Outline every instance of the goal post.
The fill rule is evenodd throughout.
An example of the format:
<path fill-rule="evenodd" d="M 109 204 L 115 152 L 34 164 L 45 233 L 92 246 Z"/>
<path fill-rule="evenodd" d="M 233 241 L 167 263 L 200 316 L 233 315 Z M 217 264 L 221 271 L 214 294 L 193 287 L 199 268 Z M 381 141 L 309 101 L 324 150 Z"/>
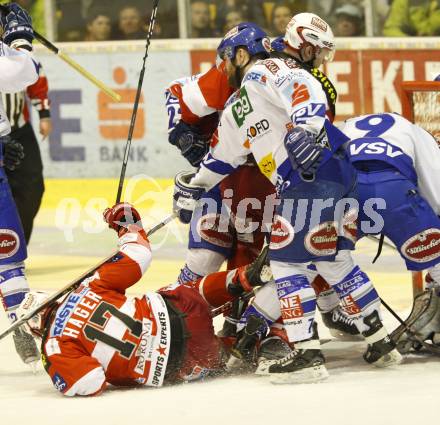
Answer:
<path fill-rule="evenodd" d="M 401 93 L 400 93 L 402 108 L 402 115 L 409 120 L 423 128 L 434 136 L 440 144 L 440 82 L 434 81 L 407 81 L 401 83 Z M 423 291 L 424 287 L 423 272 L 412 272 L 413 292 L 414 296 Z"/>

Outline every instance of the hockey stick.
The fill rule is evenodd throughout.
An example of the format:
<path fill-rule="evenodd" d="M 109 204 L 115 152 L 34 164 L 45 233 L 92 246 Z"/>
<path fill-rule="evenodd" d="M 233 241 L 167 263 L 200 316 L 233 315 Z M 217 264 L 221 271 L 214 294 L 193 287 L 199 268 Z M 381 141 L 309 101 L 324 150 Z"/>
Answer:
<path fill-rule="evenodd" d="M 382 304 L 395 319 L 403 326 L 406 331 L 410 336 L 410 337 L 416 341 L 429 351 L 434 353 L 440 355 L 440 348 L 427 343 L 420 338 L 414 330 L 409 327 L 406 323 L 395 311 L 390 305 L 389 306 L 381 296 L 380 300 Z M 383 245 L 384 245 L 396 251 L 398 251 L 397 247 L 387 242 L 382 241 Z M 379 239 L 373 235 L 369 235 L 368 238 L 375 241 L 375 242 L 380 243 Z"/>
<path fill-rule="evenodd" d="M 33 32 L 36 39 L 48 49 L 73 68 L 105 93 L 114 100 L 118 102 L 121 100 L 121 96 L 110 88 L 71 58 L 71 57 L 64 53 L 51 42 L 45 38 L 45 37 L 34 30 Z M 5 14 L 9 13 L 8 8 L 4 5 L 0 5 L 0 12 Z"/>
<path fill-rule="evenodd" d="M 97 269 L 109 261 L 116 255 L 118 251 L 116 251 L 102 261 L 97 265 L 90 269 L 74 280 L 53 294 L 43 303 L 32 311 L 15 322 L 8 328 L 0 334 L 0 340 L 21 326 L 26 322 L 58 299 L 79 287 L 82 282 L 93 275 Z M 150 236 L 163 227 L 175 218 L 175 214 L 170 214 L 160 222 L 154 226 L 147 232 L 147 236 Z"/>
<path fill-rule="evenodd" d="M 227 312 L 231 309 L 233 302 L 234 301 L 229 301 L 224 304 L 211 310 L 211 316 L 214 317 Z M 238 298 L 242 301 L 246 301 L 250 300 L 254 295 L 255 297 L 255 293 L 256 292 L 252 291 L 244 294 L 240 297 Z"/>
<path fill-rule="evenodd" d="M 392 244 L 386 241 L 382 241 L 383 245 L 396 251 L 397 251 L 397 247 Z M 377 243 L 381 242 L 380 241 L 376 236 L 372 235 L 367 235 L 367 238 L 376 242 Z"/>
<path fill-rule="evenodd" d="M 427 343 L 418 336 L 416 331 L 414 331 L 411 327 L 407 325 L 405 321 L 396 313 L 394 311 L 382 298 L 380 298 L 381 302 L 385 307 L 392 315 L 404 328 L 409 335 L 409 338 L 414 340 L 425 348 L 429 351 L 434 353 L 440 356 L 440 348 L 432 344 Z"/>
<path fill-rule="evenodd" d="M 154 0 L 153 8 L 151 14 L 146 41 L 145 54 L 143 58 L 143 65 L 139 77 L 136 95 L 134 103 L 132 115 L 124 154 L 123 163 L 120 176 L 117 195 L 116 199 L 116 203 L 119 203 L 121 199 L 127 164 L 128 162 L 132 138 L 134 130 L 141 93 L 146 67 L 146 60 L 148 57 L 148 52 L 155 23 L 159 0 Z"/>

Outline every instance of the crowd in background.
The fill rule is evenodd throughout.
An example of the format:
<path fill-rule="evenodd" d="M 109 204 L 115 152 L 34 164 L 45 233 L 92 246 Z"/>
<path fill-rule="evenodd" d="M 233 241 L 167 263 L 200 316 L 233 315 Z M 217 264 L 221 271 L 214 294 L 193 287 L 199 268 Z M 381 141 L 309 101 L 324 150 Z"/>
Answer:
<path fill-rule="evenodd" d="M 186 0 L 188 20 L 188 37 L 195 38 L 219 37 L 238 23 L 244 21 L 253 21 L 260 25 L 272 36 L 278 36 L 284 33 L 286 25 L 294 14 L 306 11 L 318 14 L 332 25 L 336 36 L 347 37 L 366 35 L 364 2 L 368 1 L 373 10 L 374 28 L 374 36 L 433 36 L 440 35 L 440 0 L 205 0 Z M 55 0 L 57 32 L 57 38 L 61 41 L 88 41 L 144 39 L 153 1 L 149 0 Z M 177 0 L 160 0 L 158 17 L 155 29 L 155 38 L 174 38 L 179 37 Z M 19 0 L 18 2 L 29 9 L 37 22 L 37 30 L 42 24 L 43 0 Z"/>

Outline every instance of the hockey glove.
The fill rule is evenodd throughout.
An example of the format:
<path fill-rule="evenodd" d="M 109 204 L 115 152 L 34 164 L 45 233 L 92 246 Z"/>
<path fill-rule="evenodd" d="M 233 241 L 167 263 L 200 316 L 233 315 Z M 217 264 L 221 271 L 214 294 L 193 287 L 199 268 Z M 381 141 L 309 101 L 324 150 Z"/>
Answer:
<path fill-rule="evenodd" d="M 110 228 L 114 229 L 118 234 L 121 229 L 126 227 L 130 224 L 135 224 L 142 228 L 141 218 L 139 213 L 131 204 L 122 202 L 122 203 L 115 204 L 112 208 L 108 208 L 103 212 L 104 221 L 108 224 Z"/>
<path fill-rule="evenodd" d="M 181 172 L 176 175 L 173 199 L 173 212 L 175 213 L 182 223 L 187 224 L 191 222 L 192 215 L 198 201 L 204 193 L 205 189 L 201 187 L 195 186 L 190 183 L 195 174 L 192 172 Z"/>
<path fill-rule="evenodd" d="M 34 36 L 32 25 L 32 19 L 28 13 L 16 3 L 8 3 L 4 5 L 10 12 L 6 14 L 0 13 L 0 24 L 3 29 L 3 40 L 7 45 L 11 45 L 15 40 L 22 39 L 32 43 Z"/>
<path fill-rule="evenodd" d="M 4 165 L 8 170 L 12 171 L 16 169 L 20 165 L 21 161 L 25 156 L 23 146 L 18 142 L 12 139 L 8 136 L 0 137 L 0 142 L 3 146 L 4 152 Z"/>
<path fill-rule="evenodd" d="M 313 135 L 300 127 L 296 127 L 286 135 L 284 142 L 291 164 L 294 170 L 298 170 L 304 173 L 311 174 L 315 173 L 319 166 L 321 156 L 322 146 L 318 143 Z"/>
<path fill-rule="evenodd" d="M 196 127 L 189 125 L 182 121 L 180 121 L 169 134 L 169 142 L 177 147 L 193 167 L 198 167 L 209 149 L 209 136 L 201 135 Z"/>

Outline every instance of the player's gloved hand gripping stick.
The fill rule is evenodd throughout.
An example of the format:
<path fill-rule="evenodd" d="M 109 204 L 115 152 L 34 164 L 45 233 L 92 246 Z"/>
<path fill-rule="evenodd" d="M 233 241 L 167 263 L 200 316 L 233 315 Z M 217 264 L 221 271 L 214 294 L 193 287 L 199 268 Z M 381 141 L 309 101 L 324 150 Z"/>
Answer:
<path fill-rule="evenodd" d="M 32 28 L 32 20 L 25 10 L 15 3 L 7 3 L 0 6 L 1 23 L 4 30 L 3 39 L 5 43 L 9 45 L 15 39 L 19 38 L 24 39 L 31 43 L 34 38 L 68 64 L 114 100 L 120 102 L 121 96 L 99 80 L 70 57 L 59 49 L 52 43 Z"/>

